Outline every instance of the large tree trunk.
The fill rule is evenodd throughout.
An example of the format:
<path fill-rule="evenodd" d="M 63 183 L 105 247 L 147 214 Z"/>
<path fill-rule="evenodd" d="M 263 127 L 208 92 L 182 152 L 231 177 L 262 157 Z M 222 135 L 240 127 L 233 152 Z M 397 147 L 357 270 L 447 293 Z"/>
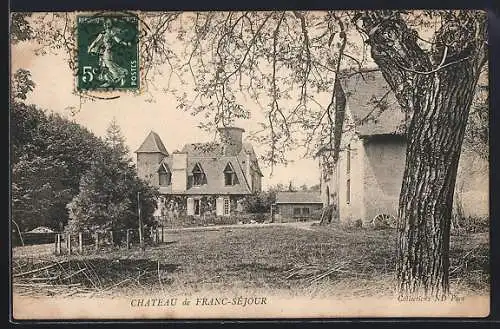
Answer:
<path fill-rule="evenodd" d="M 484 63 L 485 17 L 473 12 L 454 13 L 444 19 L 444 23 L 434 36 L 434 47 L 429 55 L 417 45 L 416 31 L 410 30 L 398 13 L 386 12 L 368 12 L 363 15 L 363 25 L 370 39 L 371 54 L 394 93 L 402 109 L 413 115 L 407 131 L 407 143 L 406 163 L 399 204 L 397 266 L 398 291 L 400 295 L 416 295 L 440 298 L 449 293 L 449 241 L 454 189 L 459 159 L 469 110 L 481 67 Z"/>
<path fill-rule="evenodd" d="M 425 94 L 422 94 L 422 108 L 414 114 L 409 128 L 405 170 L 400 198 L 399 211 L 398 267 L 397 271 L 400 294 L 419 294 L 424 293 L 438 298 L 449 292 L 448 272 L 449 262 L 449 236 L 455 183 L 462 143 L 469 110 L 477 78 L 475 72 L 467 65 L 457 65 L 452 69 L 444 70 L 427 80 L 430 84 Z"/>

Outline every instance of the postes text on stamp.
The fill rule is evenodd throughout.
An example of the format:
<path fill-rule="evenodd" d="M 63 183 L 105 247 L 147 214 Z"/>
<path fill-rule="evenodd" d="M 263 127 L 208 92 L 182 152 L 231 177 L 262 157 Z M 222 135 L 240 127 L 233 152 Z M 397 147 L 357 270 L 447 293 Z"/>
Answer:
<path fill-rule="evenodd" d="M 139 58 L 138 47 L 139 38 L 138 17 L 133 15 L 82 15 L 77 18 L 78 65 L 77 78 L 77 91 L 137 90 L 140 88 Z"/>

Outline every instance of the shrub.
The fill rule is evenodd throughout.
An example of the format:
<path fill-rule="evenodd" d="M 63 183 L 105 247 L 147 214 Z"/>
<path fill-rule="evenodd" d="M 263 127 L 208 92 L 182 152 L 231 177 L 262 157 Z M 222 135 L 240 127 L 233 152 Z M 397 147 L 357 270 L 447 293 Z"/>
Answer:
<path fill-rule="evenodd" d="M 461 217 L 455 216 L 453 219 L 452 233 L 456 234 L 467 233 L 474 233 L 489 232 L 489 217 L 471 217 L 473 216 L 465 217 Z"/>
<path fill-rule="evenodd" d="M 341 226 L 345 229 L 349 229 L 347 230 L 354 229 L 358 229 L 362 228 L 363 224 L 363 222 L 361 219 L 358 219 L 354 220 L 350 220 L 343 222 L 341 222 Z"/>

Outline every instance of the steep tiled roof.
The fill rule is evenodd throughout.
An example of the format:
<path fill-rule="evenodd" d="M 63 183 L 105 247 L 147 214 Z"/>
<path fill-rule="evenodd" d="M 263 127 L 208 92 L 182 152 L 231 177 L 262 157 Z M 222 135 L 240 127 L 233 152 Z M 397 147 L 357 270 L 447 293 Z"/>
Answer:
<path fill-rule="evenodd" d="M 151 131 L 139 148 L 139 149 L 134 152 L 137 153 L 161 153 L 167 156 L 168 156 L 168 152 L 161 139 L 157 133 L 153 131 Z"/>
<path fill-rule="evenodd" d="M 186 190 L 182 192 L 176 192 L 176 194 L 250 194 L 251 192 L 250 188 L 247 182 L 246 176 L 244 175 L 243 168 L 237 156 L 220 157 L 216 158 L 208 157 L 193 157 L 188 155 L 187 168 L 188 177 L 192 177 L 192 172 L 194 167 L 199 164 L 206 176 L 206 184 L 199 186 L 193 186 L 189 183 L 190 179 L 188 178 L 188 185 Z M 239 183 L 231 186 L 225 186 L 224 171 L 228 163 L 230 163 L 236 174 Z M 160 187 L 160 193 L 168 194 L 172 193 L 171 185 Z M 162 163 L 166 163 L 171 168 L 172 157 L 169 157 L 164 159 Z"/>
<path fill-rule="evenodd" d="M 207 143 L 193 143 L 185 144 L 181 151 L 182 152 L 186 152 L 191 157 L 219 157 L 223 155 L 223 149 L 222 144 L 209 142 Z"/>
<path fill-rule="evenodd" d="M 277 192 L 276 197 L 276 204 L 291 203 L 322 203 L 319 192 L 315 191 L 298 191 L 296 192 Z"/>
<path fill-rule="evenodd" d="M 393 93 L 384 79 L 380 71 L 367 71 L 360 74 L 353 74 L 348 78 L 343 80 L 344 89 L 346 94 L 346 103 L 349 111 L 353 117 L 356 125 L 356 132 L 361 136 L 388 135 L 402 135 L 402 124 L 404 124 L 405 116 L 400 107 Z"/>

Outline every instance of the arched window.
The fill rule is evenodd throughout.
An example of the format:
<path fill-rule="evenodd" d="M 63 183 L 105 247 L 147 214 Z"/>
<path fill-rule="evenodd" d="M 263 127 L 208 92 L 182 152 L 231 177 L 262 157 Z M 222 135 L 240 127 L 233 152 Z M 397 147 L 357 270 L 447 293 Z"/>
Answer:
<path fill-rule="evenodd" d="M 159 170 L 158 169 L 159 185 L 162 186 L 167 186 L 171 184 L 171 173 L 167 166 L 165 164 L 161 164 Z"/>
<path fill-rule="evenodd" d="M 199 186 L 204 184 L 205 182 L 205 174 L 200 164 L 198 162 L 194 167 L 192 171 L 193 177 L 193 186 Z"/>
<path fill-rule="evenodd" d="M 224 177 L 225 185 L 227 186 L 231 186 L 239 183 L 236 173 L 233 168 L 231 164 L 232 163 L 228 163 L 225 168 L 224 171 Z"/>

